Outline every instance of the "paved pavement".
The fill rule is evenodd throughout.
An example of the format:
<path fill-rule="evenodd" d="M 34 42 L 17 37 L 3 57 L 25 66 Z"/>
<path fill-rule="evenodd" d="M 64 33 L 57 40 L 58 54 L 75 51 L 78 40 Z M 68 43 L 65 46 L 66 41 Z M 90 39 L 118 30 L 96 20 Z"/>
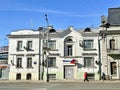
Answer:
<path fill-rule="evenodd" d="M 119 80 L 111 81 L 104 81 L 106 82 L 100 81 L 95 81 L 85 82 L 78 80 L 80 81 L 74 80 L 58 80 L 54 81 L 51 81 L 47 83 L 48 82 L 42 81 L 4 81 L 2 82 L 1 80 L 0 85 L 0 90 L 120 90 L 120 82 Z"/>
<path fill-rule="evenodd" d="M 2 82 L 33 82 L 38 83 L 36 82 L 41 83 L 39 82 L 43 83 L 41 82 L 45 83 L 44 82 L 48 83 L 44 80 L 39 80 L 41 81 L 37 80 L 0 80 L 0 84 Z M 104 81 L 100 80 L 90 80 L 89 83 L 120 83 L 120 80 L 108 80 Z M 53 82 L 79 82 L 84 83 L 84 81 L 82 80 L 50 80 L 48 81 L 52 83 Z M 86 82 L 87 82 L 87 81 L 86 80 Z"/>
<path fill-rule="evenodd" d="M 107 83 L 117 83 L 115 82 L 120 83 L 120 80 L 105 80 L 107 81 L 99 80 L 89 80 L 89 83 L 104 83 L 102 82 Z M 84 81 L 82 80 L 50 80 L 50 82 L 81 82 L 82 83 L 83 82 L 84 84 Z M 86 80 L 85 83 L 86 81 L 87 82 Z"/>

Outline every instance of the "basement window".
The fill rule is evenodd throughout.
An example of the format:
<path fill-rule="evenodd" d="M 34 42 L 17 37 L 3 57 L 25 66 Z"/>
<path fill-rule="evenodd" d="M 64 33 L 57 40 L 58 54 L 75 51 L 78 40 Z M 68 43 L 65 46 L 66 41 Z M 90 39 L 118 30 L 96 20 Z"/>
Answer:
<path fill-rule="evenodd" d="M 54 80 L 56 79 L 56 74 L 49 74 L 49 79 Z"/>

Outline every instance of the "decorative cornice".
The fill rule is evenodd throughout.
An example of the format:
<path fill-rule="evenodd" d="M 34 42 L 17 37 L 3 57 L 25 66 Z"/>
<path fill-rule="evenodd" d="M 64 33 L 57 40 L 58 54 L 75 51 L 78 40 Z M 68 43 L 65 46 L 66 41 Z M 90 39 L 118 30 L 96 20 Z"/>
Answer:
<path fill-rule="evenodd" d="M 84 53 L 82 54 L 83 56 L 87 55 L 91 55 L 94 56 L 92 55 L 97 56 L 97 53 Z"/>
<path fill-rule="evenodd" d="M 119 35 L 120 34 L 120 30 L 111 30 L 105 31 L 107 30 L 101 30 L 100 32 L 100 36 L 101 35 L 104 33 L 108 35 Z"/>
<path fill-rule="evenodd" d="M 62 58 L 82 58 L 82 56 L 59 56 Z"/>

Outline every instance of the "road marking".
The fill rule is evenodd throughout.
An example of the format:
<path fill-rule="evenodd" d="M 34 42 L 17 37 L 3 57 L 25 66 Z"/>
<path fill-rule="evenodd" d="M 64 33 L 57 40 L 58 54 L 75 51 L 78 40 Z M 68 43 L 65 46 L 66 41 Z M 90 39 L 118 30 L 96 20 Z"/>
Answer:
<path fill-rule="evenodd" d="M 0 90 L 3 89 L 27 89 L 32 90 L 30 89 L 35 90 L 47 90 L 47 88 L 51 88 L 56 86 L 61 84 L 46 84 L 41 86 L 35 85 L 30 85 L 32 86 L 24 85 L 7 85 L 7 87 L 3 86 L 0 86 Z"/>
<path fill-rule="evenodd" d="M 47 90 L 47 88 L 38 88 L 36 89 L 31 89 L 34 90 Z"/>

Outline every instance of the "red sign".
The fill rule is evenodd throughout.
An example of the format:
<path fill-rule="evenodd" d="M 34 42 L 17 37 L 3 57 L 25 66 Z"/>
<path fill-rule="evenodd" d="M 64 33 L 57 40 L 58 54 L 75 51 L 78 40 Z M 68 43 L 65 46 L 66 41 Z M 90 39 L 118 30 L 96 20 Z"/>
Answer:
<path fill-rule="evenodd" d="M 0 68 L 7 68 L 7 66 L 0 66 Z"/>
<path fill-rule="evenodd" d="M 73 59 L 73 61 L 72 59 L 70 63 L 73 64 L 77 63 L 77 60 Z"/>

